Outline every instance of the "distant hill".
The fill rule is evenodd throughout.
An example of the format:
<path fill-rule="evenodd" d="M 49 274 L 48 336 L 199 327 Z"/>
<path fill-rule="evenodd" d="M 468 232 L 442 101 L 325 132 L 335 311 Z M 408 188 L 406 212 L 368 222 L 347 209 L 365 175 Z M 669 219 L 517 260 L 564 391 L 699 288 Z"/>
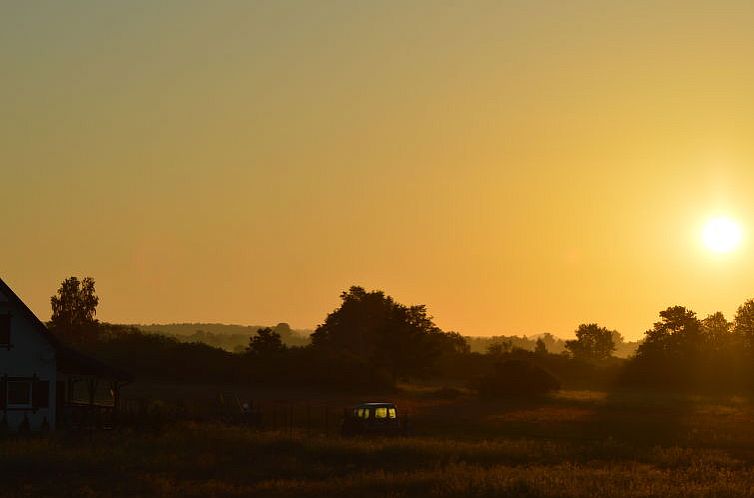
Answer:
<path fill-rule="evenodd" d="M 533 351 L 535 347 L 537 338 L 541 337 L 550 353 L 559 354 L 565 350 L 565 341 L 549 333 L 546 333 L 528 337 L 512 335 L 511 336 L 501 335 L 483 337 L 467 337 L 472 352 L 484 353 L 493 344 L 509 342 L 512 348 L 518 348 Z"/>
<path fill-rule="evenodd" d="M 201 343 L 233 352 L 243 351 L 247 346 L 250 338 L 261 328 L 268 327 L 261 325 L 243 325 L 212 323 L 176 323 L 172 324 L 136 324 L 132 326 L 146 332 L 159 334 L 175 338 L 182 342 L 194 342 Z M 286 323 L 279 323 L 271 328 L 281 335 L 283 342 L 289 346 L 303 346 L 309 344 L 312 330 L 302 329 L 293 329 Z"/>
<path fill-rule="evenodd" d="M 262 325 L 244 325 L 213 323 L 175 323 L 173 324 L 144 324 L 130 325 L 145 332 L 155 333 L 175 338 L 181 342 L 192 343 L 202 343 L 231 352 L 241 352 L 247 347 L 250 337 L 254 335 L 258 329 L 266 327 Z M 543 333 L 529 336 L 501 335 L 483 337 L 475 336 L 466 336 L 472 352 L 485 353 L 490 346 L 497 343 L 509 342 L 511 347 L 534 351 L 537 338 L 542 338 L 549 353 L 559 354 L 565 351 L 565 340 L 548 333 Z M 289 346 L 304 346 L 310 343 L 310 334 L 314 331 L 309 329 L 293 329 L 286 323 L 279 323 L 272 328 L 281 335 L 283 342 Z M 619 342 L 616 346 L 615 356 L 625 358 L 633 355 L 640 342 Z"/>
<path fill-rule="evenodd" d="M 467 337 L 472 352 L 484 353 L 491 345 L 501 343 L 509 343 L 511 348 L 519 348 L 530 351 L 534 350 L 538 338 L 542 338 L 549 353 L 559 354 L 565 351 L 565 340 L 548 333 L 543 333 L 529 336 L 507 336 L 503 335 L 483 337 Z M 639 344 L 639 341 L 629 342 L 624 342 L 621 340 L 616 343 L 616 348 L 614 355 L 621 358 L 626 358 L 634 354 Z"/>

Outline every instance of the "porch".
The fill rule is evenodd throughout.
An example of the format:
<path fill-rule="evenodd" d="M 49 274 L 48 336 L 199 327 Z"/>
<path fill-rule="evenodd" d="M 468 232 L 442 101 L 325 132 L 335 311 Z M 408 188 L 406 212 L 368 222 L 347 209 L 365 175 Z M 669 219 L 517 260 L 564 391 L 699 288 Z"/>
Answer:
<path fill-rule="evenodd" d="M 87 429 L 111 429 L 117 425 L 120 405 L 121 388 L 130 383 L 133 379 L 129 373 L 105 364 L 95 359 L 67 348 L 58 354 L 58 377 L 56 385 L 56 428 L 72 430 Z"/>

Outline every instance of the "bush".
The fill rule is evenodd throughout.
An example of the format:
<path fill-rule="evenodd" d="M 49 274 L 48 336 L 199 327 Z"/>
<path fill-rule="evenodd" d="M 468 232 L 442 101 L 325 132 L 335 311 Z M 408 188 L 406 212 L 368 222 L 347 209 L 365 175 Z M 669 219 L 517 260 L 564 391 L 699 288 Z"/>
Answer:
<path fill-rule="evenodd" d="M 493 372 L 477 380 L 474 387 L 482 397 L 519 396 L 535 395 L 542 394 L 560 389 L 560 383 L 550 372 L 539 366 L 524 360 L 508 360 L 495 364 Z"/>

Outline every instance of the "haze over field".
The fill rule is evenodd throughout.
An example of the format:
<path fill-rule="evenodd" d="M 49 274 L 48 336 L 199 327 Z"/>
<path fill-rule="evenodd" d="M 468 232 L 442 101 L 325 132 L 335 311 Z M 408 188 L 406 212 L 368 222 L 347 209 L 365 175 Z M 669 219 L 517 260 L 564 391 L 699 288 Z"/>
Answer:
<path fill-rule="evenodd" d="M 72 274 L 95 276 L 102 301 L 98 318 L 116 323 L 290 323 L 294 329 L 314 329 L 339 302 L 339 294 L 353 284 L 387 291 L 402 302 L 426 304 L 439 327 L 466 335 L 551 333 L 569 338 L 579 323 L 599 322 L 636 341 L 664 308 L 681 303 L 703 316 L 720 309 L 731 319 L 737 306 L 754 296 L 752 245 L 754 165 L 754 36 L 754 5 L 748 2 L 484 2 L 466 3 L 266 2 L 47 2 L 4 3 L 0 10 L 0 66 L 2 70 L 0 137 L 4 218 L 0 273 L 42 319 L 49 317 L 49 299 L 62 279 Z"/>

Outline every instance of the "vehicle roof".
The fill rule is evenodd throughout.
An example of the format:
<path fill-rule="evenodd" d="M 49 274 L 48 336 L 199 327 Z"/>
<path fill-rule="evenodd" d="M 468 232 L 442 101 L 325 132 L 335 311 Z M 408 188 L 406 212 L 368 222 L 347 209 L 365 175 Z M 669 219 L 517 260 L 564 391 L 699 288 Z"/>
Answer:
<path fill-rule="evenodd" d="M 358 405 L 356 405 L 357 409 L 359 407 L 395 407 L 395 403 L 385 402 L 368 402 L 366 403 L 362 403 Z"/>

